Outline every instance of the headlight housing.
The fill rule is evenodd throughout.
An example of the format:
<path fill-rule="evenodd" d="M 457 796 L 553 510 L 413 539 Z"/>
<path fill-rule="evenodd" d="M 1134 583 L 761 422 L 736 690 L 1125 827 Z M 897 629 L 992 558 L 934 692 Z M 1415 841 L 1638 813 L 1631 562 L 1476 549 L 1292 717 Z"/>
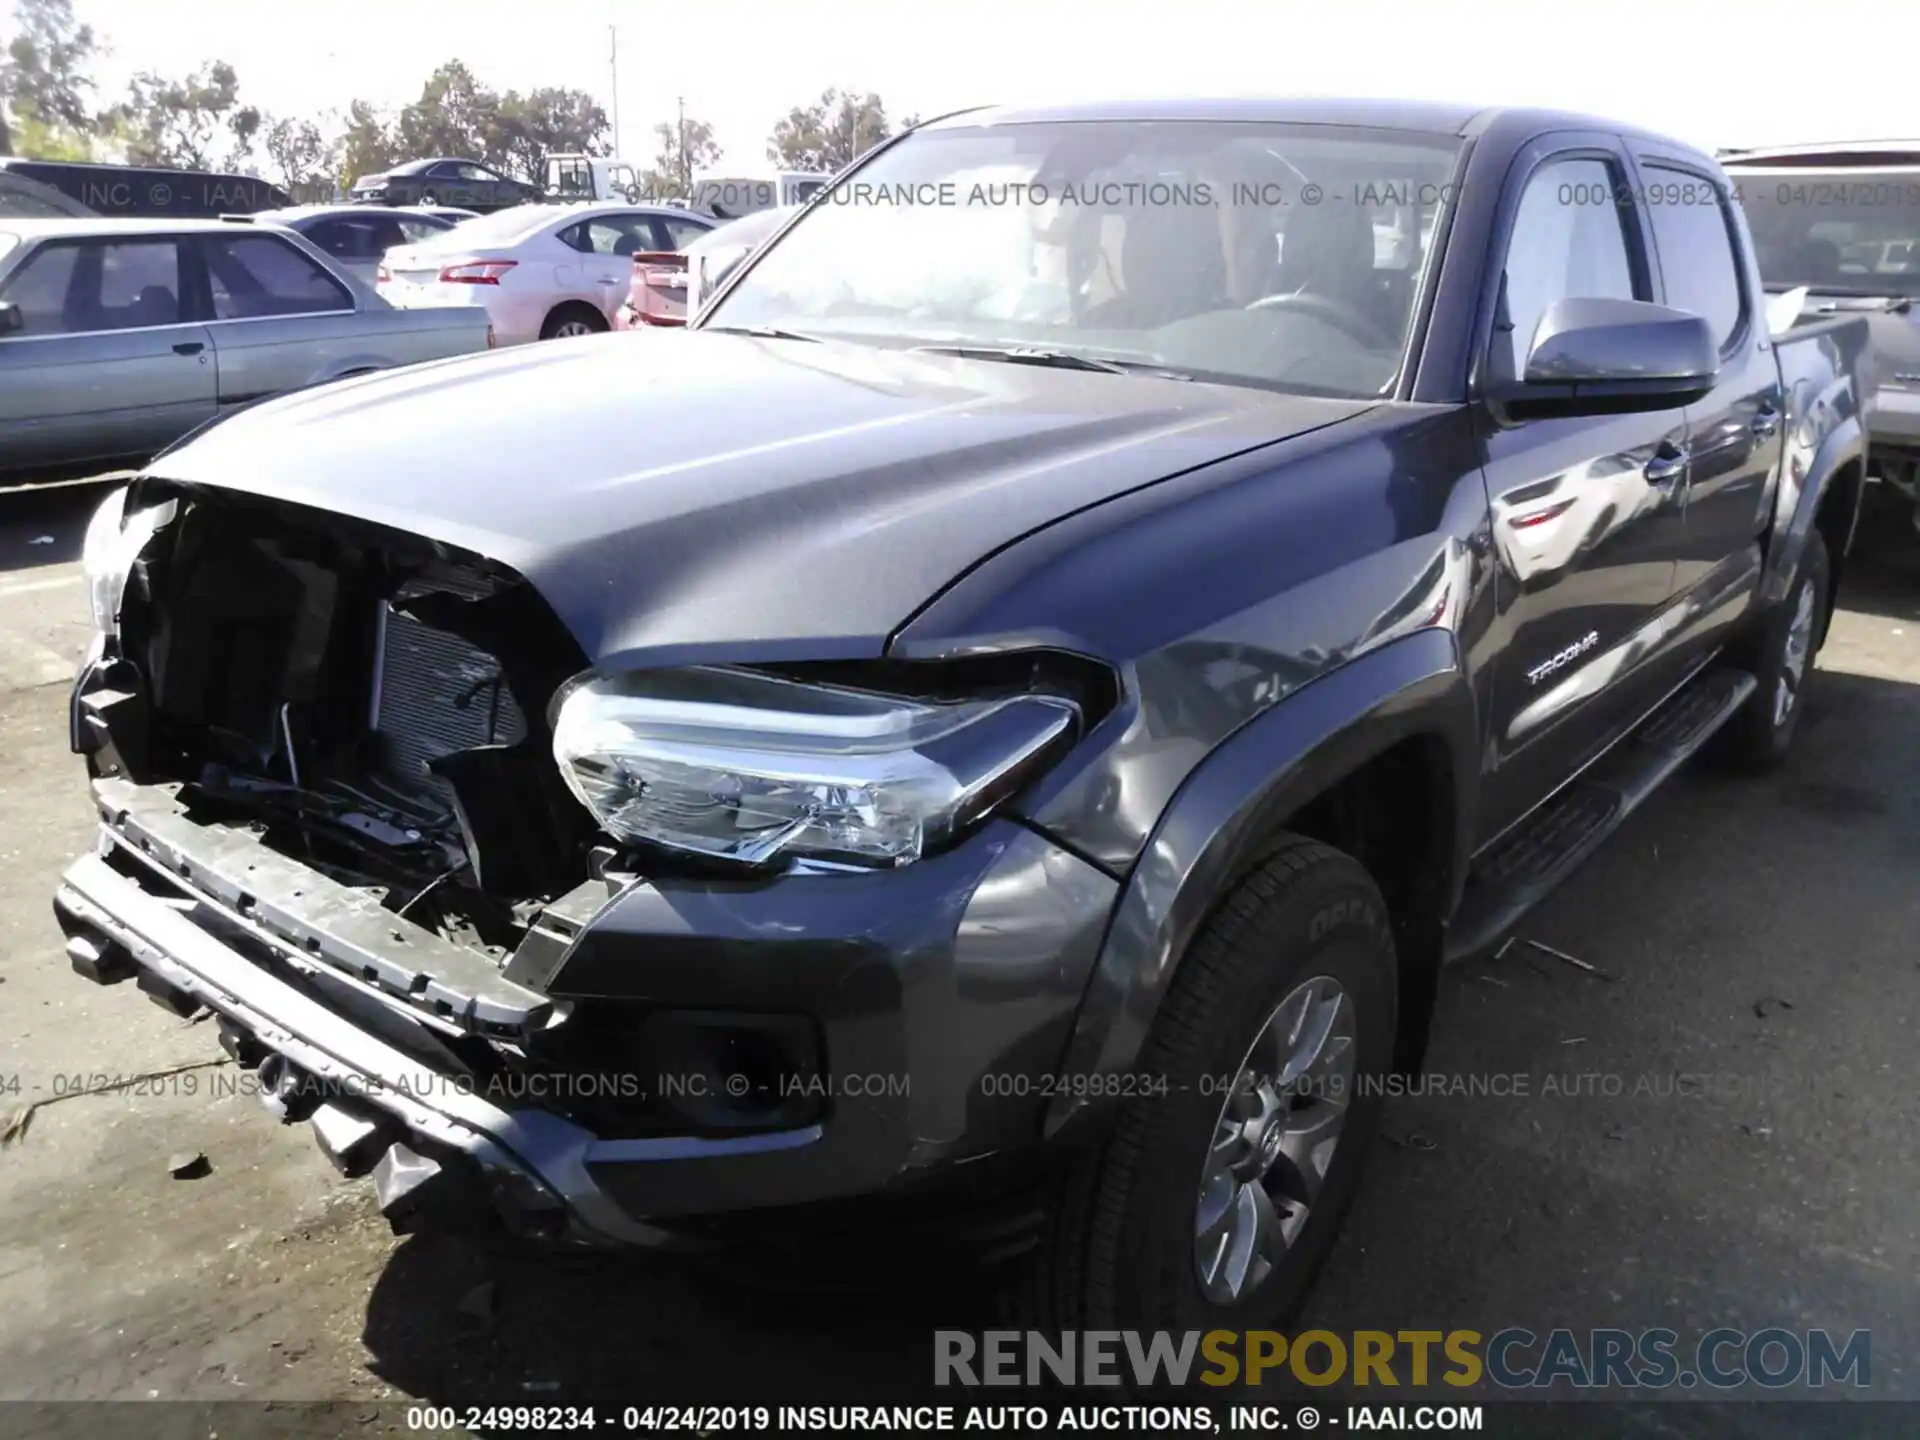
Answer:
<path fill-rule="evenodd" d="M 904 866 L 950 840 L 1008 796 L 1077 727 L 1078 707 L 1066 699 L 1032 694 L 977 701 L 935 702 L 789 680 L 742 670 L 700 667 L 581 678 L 556 696 L 553 742 L 556 761 L 571 790 L 614 837 L 751 864 L 797 855 L 870 866 Z"/>
<path fill-rule="evenodd" d="M 117 637 L 120 608 L 133 563 L 156 533 L 175 516 L 178 502 L 172 501 L 131 511 L 127 508 L 131 487 L 121 487 L 108 496 L 94 512 L 84 536 L 82 560 L 94 627 L 99 634 Z"/>

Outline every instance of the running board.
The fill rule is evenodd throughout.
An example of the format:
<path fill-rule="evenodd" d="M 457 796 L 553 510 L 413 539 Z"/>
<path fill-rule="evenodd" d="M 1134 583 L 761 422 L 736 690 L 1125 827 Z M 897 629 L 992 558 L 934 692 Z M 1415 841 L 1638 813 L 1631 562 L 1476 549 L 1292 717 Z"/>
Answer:
<path fill-rule="evenodd" d="M 1674 694 L 1588 770 L 1538 808 L 1475 863 L 1447 936 L 1447 961 L 1468 959 L 1487 950 L 1585 860 L 1650 794 L 1704 744 L 1753 694 L 1758 684 L 1752 673 L 1718 666 L 1703 673 Z"/>

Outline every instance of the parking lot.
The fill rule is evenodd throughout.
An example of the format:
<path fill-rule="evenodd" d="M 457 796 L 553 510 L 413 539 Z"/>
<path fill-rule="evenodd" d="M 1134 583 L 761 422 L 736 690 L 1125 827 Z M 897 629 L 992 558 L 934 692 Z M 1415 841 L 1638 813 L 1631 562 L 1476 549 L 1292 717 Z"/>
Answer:
<path fill-rule="evenodd" d="M 1873 1395 L 1920 1400 L 1920 1148 L 1913 1054 L 1920 1009 L 1920 562 L 1907 538 L 1872 536 L 1853 566 L 1793 760 L 1769 780 L 1736 781 L 1699 767 L 1663 792 L 1521 930 L 1593 969 L 1525 944 L 1446 976 L 1430 1070 L 1440 1076 L 1510 1077 L 1504 1094 L 1426 1094 L 1394 1102 L 1363 1193 L 1303 1321 L 1331 1329 L 1669 1326 L 1687 1335 L 1718 1325 L 1871 1330 Z M 0 1392 L 7 1398 L 309 1399 L 340 1403 L 313 1433 L 336 1433 L 370 1401 L 411 1396 L 462 1403 L 552 1401 L 589 1393 L 663 1402 L 754 1390 L 778 1399 L 825 1387 L 869 1399 L 929 1373 L 931 1328 L 990 1324 L 989 1299 L 964 1277 L 923 1270 L 819 1292 L 670 1259 L 546 1263 L 444 1239 L 391 1237 L 363 1184 L 336 1179 L 302 1125 L 283 1129 L 227 1084 L 211 1026 L 178 1021 L 128 986 L 96 989 L 69 973 L 48 903 L 59 872 L 93 829 L 80 764 L 66 752 L 66 683 L 87 629 L 79 540 L 97 489 L 0 494 L 0 1087 L 0 1115 L 14 1133 L 0 1153 Z M 1729 1426 L 1789 1434 L 1756 1406 Z M 176 1179 L 169 1166 L 200 1154 L 206 1174 Z"/>

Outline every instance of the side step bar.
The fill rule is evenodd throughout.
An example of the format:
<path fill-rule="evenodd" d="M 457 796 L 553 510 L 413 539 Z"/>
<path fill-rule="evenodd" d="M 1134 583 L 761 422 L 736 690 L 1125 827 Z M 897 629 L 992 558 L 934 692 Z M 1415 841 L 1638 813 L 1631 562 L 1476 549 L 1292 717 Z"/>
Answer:
<path fill-rule="evenodd" d="M 1708 669 L 1673 695 L 1586 772 L 1542 805 L 1477 861 L 1447 936 L 1446 957 L 1449 962 L 1470 958 L 1486 951 L 1584 861 L 1653 791 L 1701 747 L 1754 693 L 1758 682 L 1751 673 L 1725 666 Z"/>

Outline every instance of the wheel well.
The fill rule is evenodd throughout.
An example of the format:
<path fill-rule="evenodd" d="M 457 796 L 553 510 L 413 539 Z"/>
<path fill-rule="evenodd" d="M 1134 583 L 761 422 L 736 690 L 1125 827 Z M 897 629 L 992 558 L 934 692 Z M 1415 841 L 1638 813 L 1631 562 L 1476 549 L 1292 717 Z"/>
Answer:
<path fill-rule="evenodd" d="M 1358 859 L 1379 886 L 1393 922 L 1400 965 L 1399 1022 L 1395 1061 L 1402 1071 L 1417 1070 L 1425 1045 L 1441 966 L 1443 926 L 1453 888 L 1455 794 L 1447 747 L 1439 736 L 1419 735 L 1402 739 L 1363 763 L 1287 817 L 1278 828 L 1328 844 Z"/>
<path fill-rule="evenodd" d="M 1850 547 L 1864 480 L 1864 464 L 1857 460 L 1848 462 L 1837 471 L 1821 498 L 1812 523 L 1825 544 L 1829 561 L 1829 582 L 1825 613 L 1821 618 L 1820 638 L 1823 643 L 1833 613 L 1847 554 Z"/>
<path fill-rule="evenodd" d="M 606 316 L 586 302 L 577 299 L 565 301 L 553 307 L 542 322 L 543 332 L 562 317 L 577 314 L 603 326 L 607 324 Z"/>

